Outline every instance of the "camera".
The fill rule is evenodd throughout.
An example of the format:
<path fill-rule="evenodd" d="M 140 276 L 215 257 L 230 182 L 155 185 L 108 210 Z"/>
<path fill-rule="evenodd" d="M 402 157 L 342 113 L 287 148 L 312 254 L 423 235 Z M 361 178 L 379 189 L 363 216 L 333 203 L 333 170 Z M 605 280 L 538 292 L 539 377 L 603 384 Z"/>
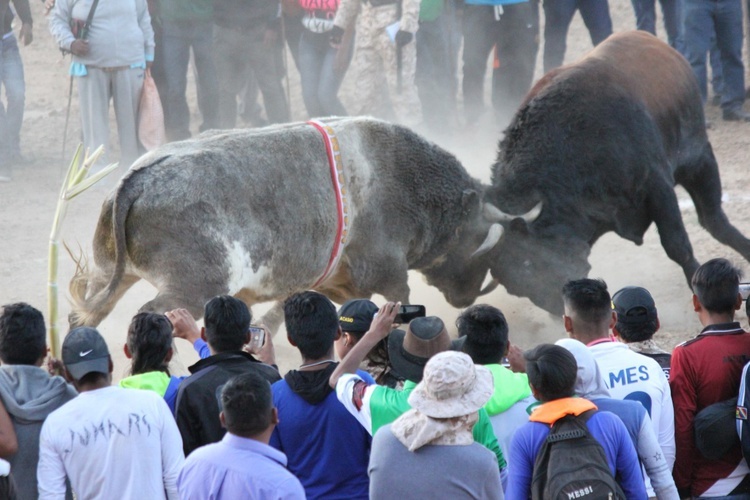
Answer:
<path fill-rule="evenodd" d="M 747 300 L 750 295 L 750 282 L 745 282 L 747 283 L 740 283 L 739 286 L 739 291 L 741 295 L 743 300 Z"/>

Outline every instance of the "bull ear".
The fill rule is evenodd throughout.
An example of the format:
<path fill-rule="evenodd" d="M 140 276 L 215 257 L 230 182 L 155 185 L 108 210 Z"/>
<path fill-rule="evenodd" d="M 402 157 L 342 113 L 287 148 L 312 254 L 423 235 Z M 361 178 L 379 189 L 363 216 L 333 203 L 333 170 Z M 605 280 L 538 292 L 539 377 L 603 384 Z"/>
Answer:
<path fill-rule="evenodd" d="M 467 189 L 463 191 L 462 200 L 462 207 L 465 214 L 470 214 L 479 208 L 479 193 L 475 190 Z"/>

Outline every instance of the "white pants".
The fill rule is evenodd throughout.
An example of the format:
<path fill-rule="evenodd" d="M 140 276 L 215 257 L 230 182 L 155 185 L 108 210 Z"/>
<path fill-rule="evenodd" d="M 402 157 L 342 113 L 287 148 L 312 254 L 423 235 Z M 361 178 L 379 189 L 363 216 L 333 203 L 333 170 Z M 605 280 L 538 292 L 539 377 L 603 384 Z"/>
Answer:
<path fill-rule="evenodd" d="M 92 151 L 103 144 L 105 149 L 105 157 L 111 159 L 109 143 L 109 102 L 113 100 L 118 131 L 120 150 L 120 170 L 125 171 L 141 154 L 142 150 L 137 138 L 137 122 L 139 103 L 144 77 L 144 69 L 130 68 L 113 71 L 107 71 L 97 68 L 87 67 L 88 76 L 77 77 L 84 146 Z"/>

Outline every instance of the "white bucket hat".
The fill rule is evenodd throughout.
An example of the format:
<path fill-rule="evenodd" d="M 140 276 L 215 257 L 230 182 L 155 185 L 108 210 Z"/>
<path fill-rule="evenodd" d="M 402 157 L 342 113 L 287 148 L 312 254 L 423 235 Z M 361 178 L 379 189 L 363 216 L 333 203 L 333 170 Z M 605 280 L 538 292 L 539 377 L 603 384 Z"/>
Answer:
<path fill-rule="evenodd" d="M 415 388 L 410 395 L 408 401 L 411 407 L 423 414 L 433 418 L 452 418 L 468 415 L 481 409 L 491 397 L 494 391 L 493 377 L 490 371 L 482 366 L 475 365 L 470 357 L 466 354 L 453 351 L 446 351 L 434 355 L 427 363 L 424 369 L 423 379 Z"/>

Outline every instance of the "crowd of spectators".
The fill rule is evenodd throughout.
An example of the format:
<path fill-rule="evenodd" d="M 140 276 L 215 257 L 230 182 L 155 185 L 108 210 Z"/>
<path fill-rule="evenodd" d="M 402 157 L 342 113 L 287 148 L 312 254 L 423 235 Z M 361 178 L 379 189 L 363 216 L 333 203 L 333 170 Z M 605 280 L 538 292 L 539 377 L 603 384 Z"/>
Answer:
<path fill-rule="evenodd" d="M 540 14 L 544 12 L 544 72 L 560 66 L 564 60 L 568 30 L 574 13 L 579 10 L 595 46 L 613 33 L 608 0 L 542 0 L 518 0 L 130 0 L 114 3 L 110 0 L 47 0 L 49 27 L 59 49 L 72 54 L 71 90 L 76 83 L 84 145 L 93 149 L 103 144 L 109 153 L 109 108 L 112 101 L 116 113 L 121 167 L 126 170 L 144 151 L 137 137 L 138 103 L 146 71 L 152 73 L 162 101 L 167 141 L 191 138 L 191 113 L 186 93 L 191 52 L 197 84 L 197 107 L 202 118 L 197 130 L 234 128 L 239 125 L 252 126 L 290 121 L 290 87 L 282 85 L 293 63 L 300 75 L 302 100 L 308 117 L 344 116 L 351 112 L 376 115 L 438 134 L 449 134 L 461 127 L 485 126 L 484 82 L 489 60 L 493 60 L 492 118 L 500 127 L 508 123 L 532 84 L 540 36 Z M 695 72 L 705 102 L 707 95 L 707 54 L 711 52 L 713 102 L 722 107 L 724 121 L 750 121 L 742 108 L 745 97 L 741 0 L 660 0 L 668 42 L 685 56 Z M 20 147 L 25 85 L 22 65 L 12 21 L 17 15 L 22 23 L 18 34 L 25 45 L 32 41 L 32 18 L 28 0 L 0 0 L 0 84 L 6 88 L 7 107 L 0 105 L 0 180 L 10 180 L 10 166 L 25 163 Z M 632 0 L 638 29 L 656 33 L 655 0 Z M 357 109 L 347 110 L 337 95 L 351 60 L 356 70 L 353 100 Z M 287 61 L 284 41 L 289 48 L 292 63 Z M 258 101 L 258 90 L 264 99 L 262 108 Z"/>
<path fill-rule="evenodd" d="M 625 499 L 750 498 L 750 472 L 733 424 L 707 433 L 696 429 L 705 412 L 738 395 L 743 367 L 750 359 L 750 336 L 734 318 L 741 306 L 740 271 L 724 259 L 712 259 L 699 268 L 692 279 L 694 309 L 704 330 L 669 353 L 658 348 L 653 337 L 660 326 L 655 302 L 646 289 L 626 286 L 611 297 L 603 280 L 577 279 L 562 286 L 565 338 L 524 351 L 510 341 L 509 325 L 500 309 L 483 303 L 466 308 L 457 319 L 458 338 L 452 340 L 439 316 L 419 317 L 404 325 L 395 324 L 400 304 L 388 302 L 379 308 L 365 298 L 346 302 L 338 312 L 327 296 L 311 291 L 294 294 L 283 303 L 287 340 L 300 353 L 301 365 L 280 375 L 270 332 L 261 346 L 250 344 L 251 313 L 244 303 L 230 296 L 216 296 L 205 305 L 203 329 L 185 309 L 136 315 L 128 327 L 124 350 L 131 363 L 129 376 L 112 385 L 113 362 L 108 345 L 96 328 L 77 327 L 63 341 L 60 360 L 49 359 L 42 313 L 25 303 L 8 304 L 0 310 L 0 490 L 2 498 L 168 498 L 172 499 L 437 498 L 525 499 L 547 497 L 538 469 L 549 451 L 546 443 L 559 422 L 575 418 L 588 430 L 587 460 L 598 464 Z M 184 378 L 170 375 L 173 336 L 189 340 L 201 358 Z M 735 433 L 727 446 L 720 438 Z"/>

